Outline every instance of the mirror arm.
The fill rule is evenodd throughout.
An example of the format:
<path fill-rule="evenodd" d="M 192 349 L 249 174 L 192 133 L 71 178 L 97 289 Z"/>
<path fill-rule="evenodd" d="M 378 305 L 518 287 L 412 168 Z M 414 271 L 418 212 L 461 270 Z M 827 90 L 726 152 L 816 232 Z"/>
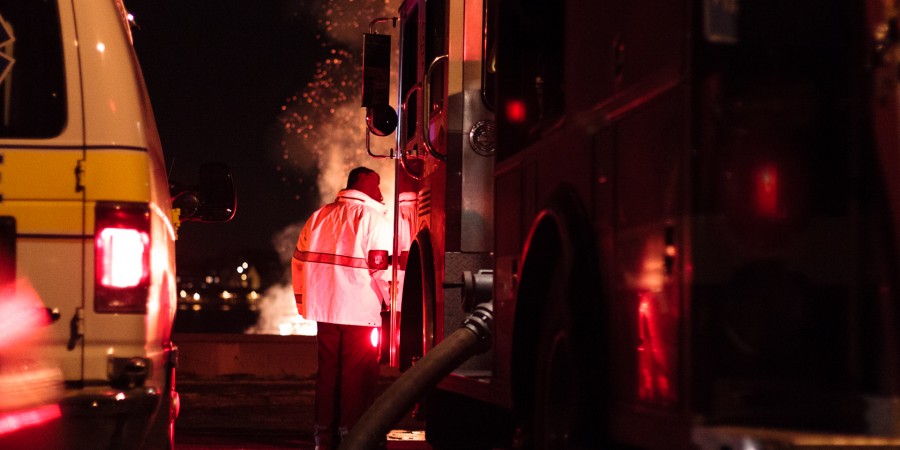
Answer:
<path fill-rule="evenodd" d="M 377 34 L 376 25 L 384 22 L 391 21 L 392 25 L 392 28 L 396 28 L 397 23 L 400 17 L 380 17 L 372 20 L 369 25 L 368 30 L 369 28 L 369 33 Z"/>
<path fill-rule="evenodd" d="M 371 131 L 366 127 L 365 147 L 367 152 L 371 157 L 379 159 L 382 158 L 394 158 L 394 149 L 392 148 L 388 150 L 389 153 L 385 155 L 381 155 L 373 153 L 370 146 L 370 139 Z"/>
<path fill-rule="evenodd" d="M 178 238 L 178 232 L 180 228 L 181 224 L 180 212 L 181 212 L 180 208 L 172 208 L 170 214 L 170 218 L 176 242 Z"/>
<path fill-rule="evenodd" d="M 396 28 L 399 17 L 393 16 L 395 17 L 381 17 L 373 19 L 369 24 L 369 33 L 373 34 L 377 34 L 376 26 L 381 23 L 390 21 L 392 28 Z M 367 126 L 366 132 L 365 145 L 367 153 L 374 158 L 394 158 L 395 156 L 393 148 L 389 149 L 388 154 L 384 155 L 380 155 L 373 153 L 370 146 L 371 132 Z"/>
<path fill-rule="evenodd" d="M 431 140 L 429 123 L 430 119 L 430 108 L 431 104 L 430 91 L 430 83 L 433 72 L 439 63 L 448 61 L 448 55 L 444 54 L 435 58 L 429 66 L 423 81 L 422 89 L 423 93 L 423 111 L 422 134 L 424 144 L 428 153 L 443 162 L 447 162 L 447 155 L 437 151 Z"/>

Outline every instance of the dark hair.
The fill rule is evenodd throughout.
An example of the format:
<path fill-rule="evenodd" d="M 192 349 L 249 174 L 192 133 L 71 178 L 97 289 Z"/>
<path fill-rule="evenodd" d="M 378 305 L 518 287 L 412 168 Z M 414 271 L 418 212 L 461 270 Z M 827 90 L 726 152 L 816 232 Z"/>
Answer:
<path fill-rule="evenodd" d="M 350 189 L 354 187 L 358 181 L 360 176 L 364 174 L 373 174 L 377 172 L 364 166 L 361 166 L 354 169 L 349 173 L 347 181 L 347 188 Z"/>

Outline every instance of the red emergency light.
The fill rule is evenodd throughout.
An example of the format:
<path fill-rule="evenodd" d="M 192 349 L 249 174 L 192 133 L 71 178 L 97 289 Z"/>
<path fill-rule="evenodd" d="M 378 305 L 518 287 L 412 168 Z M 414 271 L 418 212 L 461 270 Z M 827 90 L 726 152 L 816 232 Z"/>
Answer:
<path fill-rule="evenodd" d="M 527 116 L 527 110 L 524 101 L 520 99 L 510 99 L 505 106 L 506 119 L 511 123 L 523 123 Z"/>
<path fill-rule="evenodd" d="M 777 166 L 771 163 L 767 163 L 757 168 L 754 174 L 753 188 L 754 192 L 754 206 L 756 211 L 759 216 L 771 218 L 775 218 L 779 216 L 779 171 Z"/>
<path fill-rule="evenodd" d="M 373 348 L 378 348 L 380 339 L 380 333 L 378 328 L 373 328 L 370 334 L 370 341 Z"/>

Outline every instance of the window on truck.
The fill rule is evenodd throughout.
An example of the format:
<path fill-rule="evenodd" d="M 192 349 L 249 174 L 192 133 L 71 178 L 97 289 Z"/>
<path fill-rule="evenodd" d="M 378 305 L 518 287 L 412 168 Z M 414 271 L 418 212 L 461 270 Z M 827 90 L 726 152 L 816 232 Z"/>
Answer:
<path fill-rule="evenodd" d="M 428 1 L 426 5 L 425 55 L 425 72 L 438 56 L 448 54 L 445 39 L 447 24 L 446 4 L 442 1 Z M 431 92 L 427 94 L 431 104 L 423 106 L 429 110 L 429 117 L 432 117 L 443 108 L 444 88 L 444 70 L 436 70 L 428 82 Z"/>
<path fill-rule="evenodd" d="M 497 35 L 496 14 L 498 6 L 498 0 L 486 0 L 484 4 L 483 22 L 484 42 L 482 62 L 482 95 L 484 103 L 491 112 L 496 111 L 495 103 L 496 99 L 497 75 L 496 65 L 497 43 Z"/>
<path fill-rule="evenodd" d="M 59 15 L 56 1 L 0 0 L 0 107 L 0 138 L 44 138 L 56 136 L 61 132 L 66 122 L 66 102 L 62 44 Z"/>
<path fill-rule="evenodd" d="M 503 160 L 523 149 L 541 135 L 543 130 L 562 117 L 564 110 L 563 79 L 564 45 L 564 10 L 553 2 L 520 1 L 501 5 L 499 14 L 504 18 L 499 26 L 497 61 L 500 67 L 507 68 L 498 70 L 498 94 L 505 104 L 497 105 L 498 122 L 504 124 L 500 129 L 498 139 L 503 144 L 498 147 L 497 158 Z"/>
<path fill-rule="evenodd" d="M 402 126 L 406 133 L 402 137 L 404 142 L 414 138 L 416 131 L 416 119 L 418 113 L 415 96 L 408 93 L 418 84 L 417 74 L 418 68 L 416 55 L 418 51 L 418 6 L 416 5 L 407 15 L 408 20 L 403 21 L 403 28 L 401 36 L 401 61 L 400 65 L 402 101 L 406 101 L 408 96 L 409 103 L 407 105 L 406 121 Z"/>

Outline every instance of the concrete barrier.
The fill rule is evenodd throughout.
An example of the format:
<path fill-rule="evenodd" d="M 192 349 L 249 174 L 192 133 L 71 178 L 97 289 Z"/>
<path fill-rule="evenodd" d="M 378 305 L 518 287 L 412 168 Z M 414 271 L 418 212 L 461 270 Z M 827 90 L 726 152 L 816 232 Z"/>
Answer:
<path fill-rule="evenodd" d="M 223 377 L 244 376 L 252 378 L 284 379 L 309 378 L 314 377 L 317 367 L 315 336 L 291 335 L 287 336 L 227 333 L 175 333 L 173 339 L 179 350 L 178 372 L 180 377 L 202 379 L 214 379 Z M 382 364 L 380 376 L 397 377 L 400 372 Z"/>

